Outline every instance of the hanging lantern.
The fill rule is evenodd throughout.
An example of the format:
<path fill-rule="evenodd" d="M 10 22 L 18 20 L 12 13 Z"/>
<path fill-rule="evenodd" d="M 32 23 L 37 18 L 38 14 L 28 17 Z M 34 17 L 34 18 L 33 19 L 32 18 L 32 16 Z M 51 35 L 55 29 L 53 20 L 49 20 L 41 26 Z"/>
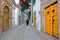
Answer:
<path fill-rule="evenodd" d="M 22 0 L 26 3 L 27 0 Z"/>

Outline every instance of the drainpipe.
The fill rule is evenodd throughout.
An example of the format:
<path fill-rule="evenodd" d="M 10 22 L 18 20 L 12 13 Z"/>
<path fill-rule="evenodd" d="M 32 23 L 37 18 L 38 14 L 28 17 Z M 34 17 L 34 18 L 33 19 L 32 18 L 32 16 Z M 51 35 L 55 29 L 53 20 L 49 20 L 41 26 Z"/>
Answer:
<path fill-rule="evenodd" d="M 31 21 L 33 27 L 33 0 L 31 0 Z"/>

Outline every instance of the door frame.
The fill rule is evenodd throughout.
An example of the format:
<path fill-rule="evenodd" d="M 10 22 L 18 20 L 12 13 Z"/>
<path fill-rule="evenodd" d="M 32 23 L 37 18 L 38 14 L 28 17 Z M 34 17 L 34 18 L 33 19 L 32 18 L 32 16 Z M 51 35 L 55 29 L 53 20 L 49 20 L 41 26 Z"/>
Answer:
<path fill-rule="evenodd" d="M 2 16 L 3 16 L 3 11 L 5 6 L 6 7 L 7 6 L 9 10 L 9 23 L 10 23 L 10 13 L 11 13 L 9 5 L 5 3 L 5 4 L 2 5 Z M 8 26 L 8 29 L 9 29 L 9 26 L 10 24 Z M 2 23 L 4 23 L 2 22 Z M 3 18 L 2 18 L 3 19 Z M 3 24 L 2 24 L 3 25 Z M 3 32 L 3 31 L 2 32 Z"/>
<path fill-rule="evenodd" d="M 58 4 L 58 1 L 53 2 L 54 2 L 46 7 L 45 7 L 45 9 L 57 3 Z M 58 37 L 55 38 L 58 38 L 59 37 L 59 30 L 58 30 Z M 46 30 L 46 26 L 45 26 L 45 30 Z M 52 28 L 52 30 L 54 29 Z M 52 36 L 54 35 L 52 34 Z M 59 19 L 58 19 L 59 22 Z M 59 26 L 58 26 L 59 29 Z M 52 31 L 53 34 L 53 31 Z M 59 24 L 59 23 L 58 23 Z M 45 24 L 46 25 L 46 24 Z M 45 31 L 46 32 L 46 31 Z M 48 34 L 48 33 L 47 33 Z M 55 37 L 55 36 L 54 37 Z"/>

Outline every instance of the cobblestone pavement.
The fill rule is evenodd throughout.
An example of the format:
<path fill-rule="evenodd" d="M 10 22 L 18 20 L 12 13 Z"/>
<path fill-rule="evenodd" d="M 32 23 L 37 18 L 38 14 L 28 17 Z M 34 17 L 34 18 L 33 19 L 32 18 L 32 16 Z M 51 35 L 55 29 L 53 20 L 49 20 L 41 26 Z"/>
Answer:
<path fill-rule="evenodd" d="M 53 40 L 51 39 L 46 39 L 49 37 L 45 38 L 42 34 L 41 36 L 42 33 L 39 35 L 37 30 L 32 26 L 28 25 L 30 26 L 26 26 L 25 24 L 21 24 L 21 25 L 16 27 L 9 30 L 3 35 L 0 37 L 0 40 Z"/>

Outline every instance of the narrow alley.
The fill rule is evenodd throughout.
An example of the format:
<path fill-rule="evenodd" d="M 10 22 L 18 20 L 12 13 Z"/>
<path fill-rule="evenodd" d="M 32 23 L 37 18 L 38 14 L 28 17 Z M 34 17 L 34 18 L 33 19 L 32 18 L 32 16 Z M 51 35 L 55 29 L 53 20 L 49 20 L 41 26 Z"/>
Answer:
<path fill-rule="evenodd" d="M 24 23 L 20 25 L 7 31 L 4 33 L 5 34 L 1 36 L 0 39 L 1 40 L 57 40 L 54 38 L 50 37 L 47 35 L 45 35 L 40 32 L 36 29 L 30 25 L 28 26 L 24 25 L 26 24 Z"/>
<path fill-rule="evenodd" d="M 0 40 L 60 40 L 60 0 L 0 0 Z"/>

